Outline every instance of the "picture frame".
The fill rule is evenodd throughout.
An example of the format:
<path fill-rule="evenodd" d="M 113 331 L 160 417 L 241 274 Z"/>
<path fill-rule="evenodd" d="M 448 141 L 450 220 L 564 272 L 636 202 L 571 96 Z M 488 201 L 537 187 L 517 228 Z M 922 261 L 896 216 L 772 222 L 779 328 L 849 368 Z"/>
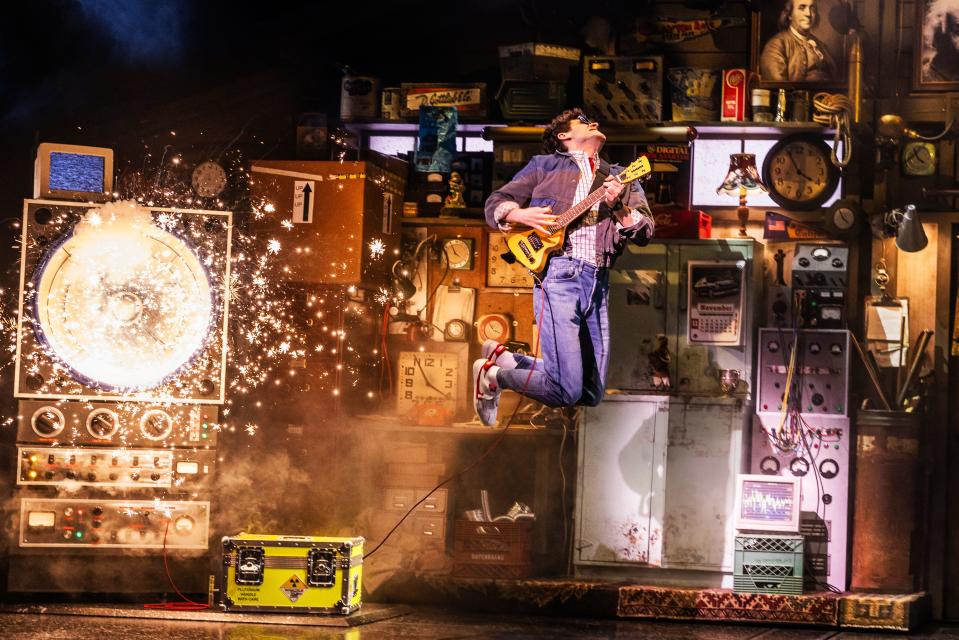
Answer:
<path fill-rule="evenodd" d="M 852 22 L 848 0 L 802 0 L 802 5 L 814 5 L 816 17 L 810 19 L 807 15 L 805 23 L 794 0 L 776 0 L 764 4 L 764 9 L 753 13 L 752 30 L 751 67 L 760 77 L 760 86 L 805 89 L 838 88 L 844 86 L 847 77 L 848 45 L 847 29 Z M 805 56 L 804 40 L 811 41 L 812 56 Z M 810 57 L 818 55 L 819 61 L 809 65 Z"/>
<path fill-rule="evenodd" d="M 916 0 L 915 36 L 914 43 L 913 88 L 917 90 L 959 90 L 959 6 L 947 0 Z"/>

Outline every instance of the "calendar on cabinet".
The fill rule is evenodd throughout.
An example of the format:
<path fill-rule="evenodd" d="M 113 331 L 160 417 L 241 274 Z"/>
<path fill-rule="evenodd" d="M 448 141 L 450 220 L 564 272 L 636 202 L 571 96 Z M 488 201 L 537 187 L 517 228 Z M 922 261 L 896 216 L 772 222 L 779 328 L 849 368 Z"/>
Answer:
<path fill-rule="evenodd" d="M 688 326 L 687 339 L 690 344 L 739 345 L 742 339 L 741 327 L 744 304 L 744 286 L 745 261 L 725 262 L 701 261 L 688 261 L 688 303 L 687 310 Z"/>

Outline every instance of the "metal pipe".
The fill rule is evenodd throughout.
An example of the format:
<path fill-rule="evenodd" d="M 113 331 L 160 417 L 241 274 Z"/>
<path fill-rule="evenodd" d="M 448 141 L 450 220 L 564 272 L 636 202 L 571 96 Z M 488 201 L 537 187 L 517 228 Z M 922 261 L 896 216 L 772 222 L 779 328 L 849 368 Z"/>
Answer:
<path fill-rule="evenodd" d="M 909 371 L 896 399 L 896 408 L 902 408 L 908 390 L 921 369 L 921 363 L 923 356 L 933 332 L 930 330 L 923 330 L 917 339 L 916 344 L 916 352 L 909 369 Z"/>
<path fill-rule="evenodd" d="M 870 362 L 866 357 L 854 334 L 850 332 L 850 338 L 857 351 L 864 366 L 882 407 L 886 410 L 892 410 L 878 379 L 878 374 L 874 371 Z"/>
<path fill-rule="evenodd" d="M 863 60 L 860 32 L 851 29 L 849 33 L 850 40 L 848 70 L 848 77 L 847 92 L 850 105 L 848 113 L 849 113 L 850 124 L 858 124 L 860 120 L 862 103 L 861 91 Z"/>

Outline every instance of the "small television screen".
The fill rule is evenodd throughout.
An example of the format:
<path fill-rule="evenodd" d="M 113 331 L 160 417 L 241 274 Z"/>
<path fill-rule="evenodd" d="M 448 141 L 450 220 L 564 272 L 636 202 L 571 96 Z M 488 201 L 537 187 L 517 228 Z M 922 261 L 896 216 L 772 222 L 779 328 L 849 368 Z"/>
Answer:
<path fill-rule="evenodd" d="M 108 148 L 54 143 L 41 143 L 37 151 L 34 180 L 34 197 L 94 201 L 103 201 L 108 200 L 113 189 L 113 150 Z"/>
<path fill-rule="evenodd" d="M 57 152 L 51 152 L 50 157 L 49 189 L 54 190 L 59 190 L 79 192 L 102 193 L 104 188 L 105 158 L 101 155 L 88 155 L 75 153 Z"/>
<path fill-rule="evenodd" d="M 738 475 L 737 480 L 736 507 L 736 528 L 745 531 L 775 531 L 787 533 L 796 533 L 799 529 L 800 488 L 799 478 L 794 478 L 765 475 Z"/>

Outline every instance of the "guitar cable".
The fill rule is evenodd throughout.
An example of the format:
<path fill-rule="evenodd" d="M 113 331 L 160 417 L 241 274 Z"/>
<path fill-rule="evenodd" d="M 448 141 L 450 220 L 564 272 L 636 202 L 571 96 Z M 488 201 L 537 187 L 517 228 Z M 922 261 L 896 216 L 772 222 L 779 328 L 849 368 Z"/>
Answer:
<path fill-rule="evenodd" d="M 364 554 L 364 558 L 368 558 L 381 548 L 412 513 L 438 490 L 452 481 L 461 477 L 481 463 L 503 440 L 507 432 L 511 427 L 516 414 L 522 402 L 517 402 L 504 427 L 500 429 L 491 443 L 478 457 L 466 466 L 441 481 L 422 497 L 412 505 L 377 544 L 372 550 Z M 540 347 L 539 334 L 534 345 L 532 364 L 520 395 L 525 396 L 535 369 Z M 539 284 L 543 291 L 543 295 L 540 305 L 539 317 L 542 318 L 547 298 L 544 280 L 535 273 L 531 272 L 534 278 Z"/>

